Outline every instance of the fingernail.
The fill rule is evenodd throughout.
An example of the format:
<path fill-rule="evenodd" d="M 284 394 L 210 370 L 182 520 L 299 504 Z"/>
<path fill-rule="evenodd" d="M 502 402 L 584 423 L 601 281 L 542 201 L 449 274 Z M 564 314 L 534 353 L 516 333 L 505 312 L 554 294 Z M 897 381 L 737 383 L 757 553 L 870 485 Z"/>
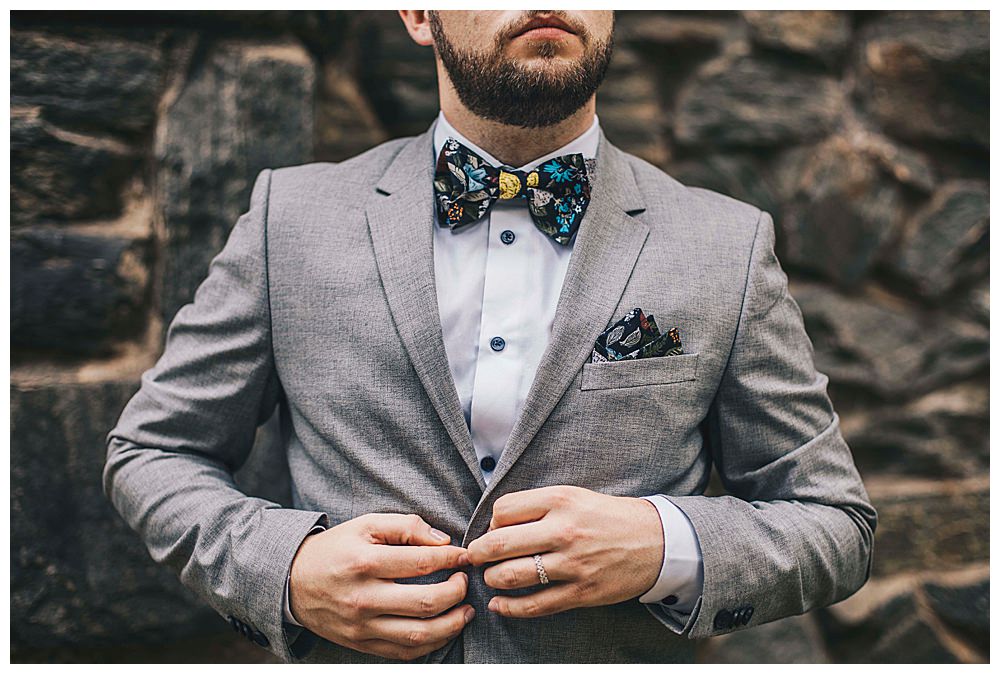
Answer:
<path fill-rule="evenodd" d="M 431 528 L 431 535 L 438 540 L 446 540 L 450 541 L 450 537 L 446 533 L 435 528 Z"/>
<path fill-rule="evenodd" d="M 491 599 L 488 605 L 488 609 L 495 612 L 497 610 L 498 600 L 494 597 L 495 598 Z"/>
<path fill-rule="evenodd" d="M 466 609 L 464 620 L 465 619 L 466 625 L 472 620 L 475 615 L 475 610 L 471 606 Z"/>
<path fill-rule="evenodd" d="M 472 564 L 468 553 L 462 553 L 458 559 L 458 566 L 466 566 Z"/>

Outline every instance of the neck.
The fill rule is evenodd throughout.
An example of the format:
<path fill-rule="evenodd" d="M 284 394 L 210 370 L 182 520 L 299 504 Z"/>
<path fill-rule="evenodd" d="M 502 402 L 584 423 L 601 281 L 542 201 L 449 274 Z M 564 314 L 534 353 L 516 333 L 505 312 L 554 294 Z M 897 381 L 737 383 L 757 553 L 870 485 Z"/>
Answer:
<path fill-rule="evenodd" d="M 524 165 L 565 145 L 588 130 L 593 122 L 596 109 L 596 96 L 592 97 L 583 107 L 564 120 L 551 126 L 536 128 L 526 128 L 508 125 L 479 117 L 462 105 L 454 91 L 441 91 L 440 102 L 441 108 L 448 121 L 457 131 L 507 165 L 517 167 Z"/>

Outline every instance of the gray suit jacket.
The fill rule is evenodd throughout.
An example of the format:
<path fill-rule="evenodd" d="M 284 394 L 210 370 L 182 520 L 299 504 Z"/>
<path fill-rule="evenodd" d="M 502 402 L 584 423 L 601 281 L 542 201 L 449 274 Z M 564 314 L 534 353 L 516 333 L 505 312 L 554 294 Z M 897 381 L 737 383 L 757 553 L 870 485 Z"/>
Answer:
<path fill-rule="evenodd" d="M 478 614 L 459 639 L 427 657 L 428 662 L 690 661 L 694 638 L 731 632 L 838 601 L 858 590 L 870 573 L 876 517 L 842 436 L 797 306 L 773 251 L 774 229 L 769 213 L 714 192 L 684 186 L 653 166 L 600 139 L 592 201 L 579 231 L 557 308 L 551 340 L 489 486 L 484 484 L 446 357 L 436 298 L 432 250 L 432 132 L 388 142 L 350 160 L 263 170 L 256 178 L 250 203 L 190 304 L 180 310 L 169 329 L 164 353 L 109 434 L 104 490 L 156 560 L 175 569 L 184 583 L 258 642 L 288 661 L 363 662 L 379 660 L 304 633 L 293 644 L 282 624 L 282 594 L 289 565 L 302 539 L 316 522 L 332 525 L 369 512 L 417 513 L 464 545 L 487 531 L 493 502 L 504 493 L 565 483 L 615 495 L 666 494 L 693 522 L 704 556 L 704 594 L 685 624 L 635 600 L 530 620 L 502 619 L 485 608 L 494 592 L 472 571 L 468 597 Z M 256 426 L 277 407 L 293 485 L 294 508 L 246 496 L 235 487 L 231 473 L 248 456 Z M 681 333 L 686 354 L 597 365 L 588 362 L 596 336 L 636 305 Z M 731 496 L 703 496 L 713 463 Z M 439 582 L 444 572 L 409 582 Z"/>

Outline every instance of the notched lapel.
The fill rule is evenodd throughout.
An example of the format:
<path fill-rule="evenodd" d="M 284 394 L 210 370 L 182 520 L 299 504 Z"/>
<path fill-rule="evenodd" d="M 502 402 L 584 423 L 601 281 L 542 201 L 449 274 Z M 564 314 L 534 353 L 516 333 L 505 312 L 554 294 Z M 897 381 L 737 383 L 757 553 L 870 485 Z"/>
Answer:
<path fill-rule="evenodd" d="M 448 433 L 481 488 L 485 486 L 446 355 L 436 291 L 433 254 L 433 230 L 434 224 L 432 128 L 403 146 L 377 184 L 378 193 L 369 198 L 366 213 L 379 272 L 395 325 L 422 384 Z"/>
<path fill-rule="evenodd" d="M 631 168 L 622 152 L 607 141 L 602 132 L 598 148 L 596 175 L 590 204 L 577 236 L 557 305 L 551 337 L 524 403 L 483 499 L 493 491 L 528 446 L 589 357 L 595 340 L 610 322 L 649 233 L 649 226 L 632 216 L 645 208 Z"/>

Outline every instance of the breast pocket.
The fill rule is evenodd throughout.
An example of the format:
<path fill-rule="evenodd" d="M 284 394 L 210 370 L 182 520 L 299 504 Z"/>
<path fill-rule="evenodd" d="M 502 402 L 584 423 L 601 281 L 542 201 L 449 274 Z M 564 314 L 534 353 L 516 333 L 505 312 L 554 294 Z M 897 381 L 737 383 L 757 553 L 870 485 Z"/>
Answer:
<path fill-rule="evenodd" d="M 698 365 L 699 353 L 684 354 L 598 363 L 586 362 L 583 367 L 581 390 L 624 388 L 677 383 L 696 379 Z"/>

